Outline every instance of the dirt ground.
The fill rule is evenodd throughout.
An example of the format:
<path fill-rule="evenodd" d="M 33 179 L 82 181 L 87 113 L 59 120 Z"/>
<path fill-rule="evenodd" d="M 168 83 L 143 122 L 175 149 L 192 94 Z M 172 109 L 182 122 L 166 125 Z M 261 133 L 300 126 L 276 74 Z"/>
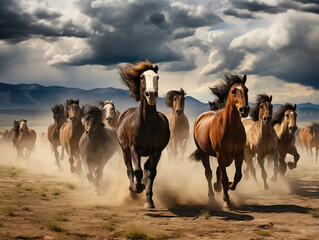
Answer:
<path fill-rule="evenodd" d="M 250 180 L 242 180 L 235 191 L 230 193 L 231 199 L 235 207 L 233 211 L 222 210 L 222 193 L 216 193 L 216 199 L 220 206 L 209 206 L 207 195 L 207 185 L 202 165 L 187 160 L 170 163 L 165 151 L 158 167 L 158 173 L 154 185 L 154 199 L 156 207 L 154 210 L 144 209 L 145 193 L 140 194 L 137 200 L 129 199 L 128 182 L 124 165 L 117 155 L 105 166 L 102 187 L 102 196 L 93 196 L 93 189 L 84 176 L 76 176 L 70 173 L 67 159 L 63 160 L 63 171 L 59 172 L 56 167 L 48 143 L 38 141 L 37 148 L 29 160 L 17 159 L 14 149 L 7 145 L 0 145 L 0 239 L 123 239 L 131 237 L 151 239 L 319 239 L 319 166 L 314 164 L 307 156 L 302 156 L 297 169 L 288 171 L 285 177 L 274 183 L 268 180 L 270 190 L 260 191 L 260 178 L 258 184 Z M 233 179 L 233 168 L 229 167 L 229 178 Z M 214 170 L 217 164 L 212 160 Z M 194 149 L 190 144 L 189 152 Z M 272 169 L 268 169 L 269 177 Z M 259 168 L 256 173 L 260 175 Z"/>

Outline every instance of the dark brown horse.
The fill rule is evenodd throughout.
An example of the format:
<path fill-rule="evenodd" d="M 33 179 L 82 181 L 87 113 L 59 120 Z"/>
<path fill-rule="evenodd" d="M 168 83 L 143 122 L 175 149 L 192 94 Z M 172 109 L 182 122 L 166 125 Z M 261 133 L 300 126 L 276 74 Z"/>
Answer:
<path fill-rule="evenodd" d="M 298 160 L 299 160 L 300 156 L 296 149 L 295 142 L 295 133 L 298 128 L 296 124 L 297 115 L 296 110 L 296 104 L 292 105 L 292 104 L 287 103 L 280 106 L 274 115 L 272 122 L 272 126 L 273 126 L 279 139 L 278 146 L 279 154 L 279 158 L 280 172 L 283 176 L 285 174 L 287 167 L 285 160 L 287 153 L 291 154 L 294 158 L 294 162 L 288 162 L 288 167 L 291 169 L 296 168 Z M 276 179 L 277 172 L 274 172 L 274 178 Z"/>
<path fill-rule="evenodd" d="M 228 189 L 235 190 L 236 186 L 242 177 L 241 168 L 244 157 L 244 151 L 246 140 L 246 135 L 245 130 L 241 121 L 241 117 L 247 117 L 249 112 L 248 99 L 247 92 L 249 91 L 245 85 L 246 79 L 246 74 L 242 77 L 225 73 L 223 81 L 220 85 L 211 88 L 213 94 L 217 96 L 222 104 L 226 101 L 225 108 L 217 111 L 209 111 L 202 114 L 197 118 L 194 124 L 194 137 L 197 148 L 191 156 L 194 160 L 201 161 L 205 169 L 205 174 L 208 184 L 208 195 L 210 199 L 214 201 L 214 194 L 211 183 L 212 177 L 212 173 L 209 161 L 209 156 L 217 157 L 218 165 L 216 172 L 217 176 L 217 180 L 214 185 L 215 191 L 221 191 L 221 181 L 224 192 L 224 205 L 231 209 L 232 207 L 228 193 Z M 234 158 L 236 170 L 234 180 L 231 184 L 228 180 L 226 169 L 233 161 Z"/>
<path fill-rule="evenodd" d="M 170 141 L 167 148 L 169 155 L 176 159 L 178 154 L 183 161 L 187 142 L 189 134 L 189 124 L 187 116 L 184 114 L 185 102 L 185 96 L 186 94 L 181 87 L 180 91 L 172 90 L 166 93 L 165 98 L 165 102 L 166 106 L 173 109 L 173 111 L 165 114 L 169 122 L 170 132 L 171 136 Z"/>
<path fill-rule="evenodd" d="M 36 139 L 37 136 L 35 131 L 27 127 L 27 120 L 22 119 L 19 121 L 14 121 L 14 126 L 15 132 L 14 143 L 17 150 L 18 156 L 24 158 L 30 158 L 30 153 L 34 150 Z"/>
<path fill-rule="evenodd" d="M 299 143 L 303 148 L 304 146 L 309 154 L 310 152 L 310 154 L 313 159 L 313 154 L 312 149 L 314 148 L 316 149 L 315 162 L 316 163 L 318 163 L 319 159 L 318 160 L 319 144 L 319 123 L 313 123 L 309 126 L 306 126 L 300 129 L 298 136 L 300 143 Z"/>
<path fill-rule="evenodd" d="M 51 108 L 53 115 L 54 123 L 49 126 L 48 128 L 47 137 L 50 143 L 52 151 L 54 152 L 55 157 L 56 161 L 56 165 L 60 168 L 60 159 L 63 160 L 64 158 L 64 150 L 62 146 L 61 149 L 61 156 L 57 150 L 58 146 L 61 146 L 60 137 L 60 130 L 63 124 L 67 121 L 65 116 L 65 112 L 63 104 L 56 104 Z"/>
<path fill-rule="evenodd" d="M 85 132 L 83 133 L 79 143 L 81 158 L 85 168 L 87 179 L 94 184 L 95 188 L 97 194 L 100 194 L 100 184 L 103 174 L 103 170 L 105 165 L 115 152 L 117 150 L 118 144 L 115 128 L 107 126 L 108 127 L 104 127 L 102 110 L 98 107 L 86 105 L 83 109 L 83 120 L 85 128 Z"/>
<path fill-rule="evenodd" d="M 79 153 L 79 141 L 84 131 L 84 127 L 82 123 L 82 115 L 81 110 L 79 104 L 79 100 L 67 99 L 65 105 L 65 110 L 66 118 L 70 118 L 70 121 L 63 124 L 60 130 L 60 141 L 62 146 L 67 152 L 70 165 L 70 171 L 79 173 L 81 172 L 81 161 Z M 77 167 L 74 166 L 74 159 L 78 160 L 77 161 Z"/>
<path fill-rule="evenodd" d="M 157 73 L 158 69 L 157 65 L 153 66 L 149 61 L 139 62 L 135 65 L 129 63 L 125 68 L 119 67 L 121 81 L 129 88 L 131 95 L 136 101 L 140 101 L 139 107 L 135 108 L 130 108 L 121 114 L 119 121 L 119 128 L 117 133 L 120 144 L 122 148 L 124 160 L 127 168 L 127 174 L 130 181 L 129 190 L 133 199 L 136 198 L 136 194 L 142 192 L 145 188 L 145 184 L 148 184 L 146 195 L 146 202 L 144 206 L 148 208 L 155 208 L 154 203 L 152 199 L 153 193 L 152 189 L 154 180 L 157 172 L 156 168 L 163 150 L 169 142 L 170 135 L 168 119 L 164 115 L 156 110 L 156 103 L 158 95 L 158 81 L 159 77 Z M 141 168 L 140 161 L 142 156 L 150 156 L 144 165 L 144 179 L 143 172 Z M 134 175 L 137 181 L 134 185 Z"/>
<path fill-rule="evenodd" d="M 226 106 L 218 99 L 216 99 L 212 102 L 208 101 L 210 108 L 210 110 L 215 111 L 223 108 Z"/>
<path fill-rule="evenodd" d="M 256 176 L 255 169 L 253 165 L 253 157 L 257 156 L 257 160 L 261 170 L 262 180 L 263 178 L 262 190 L 269 189 L 266 181 L 267 175 L 264 166 L 264 159 L 272 160 L 274 163 L 274 171 L 278 171 L 278 138 L 274 129 L 271 125 L 271 123 L 273 112 L 272 97 L 265 94 L 261 94 L 257 96 L 256 103 L 252 110 L 250 114 L 251 119 L 247 119 L 243 120 L 243 124 L 245 128 L 247 138 L 246 142 L 245 153 L 245 159 L 247 166 L 244 172 L 247 178 L 250 171 L 256 181 Z"/>

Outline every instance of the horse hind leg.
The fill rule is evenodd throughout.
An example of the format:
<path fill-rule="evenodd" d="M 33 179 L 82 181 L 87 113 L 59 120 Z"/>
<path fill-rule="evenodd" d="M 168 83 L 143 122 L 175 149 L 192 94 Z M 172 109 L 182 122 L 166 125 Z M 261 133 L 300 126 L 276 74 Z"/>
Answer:
<path fill-rule="evenodd" d="M 55 157 L 55 161 L 56 159 L 55 163 L 60 170 L 61 170 L 60 160 L 59 157 L 59 153 L 57 149 L 57 146 L 53 146 L 52 144 L 52 149 L 54 153 Z"/>
<path fill-rule="evenodd" d="M 210 201 L 215 201 L 214 193 L 212 187 L 212 171 L 210 165 L 209 159 L 209 155 L 203 152 L 201 152 L 201 160 L 203 165 L 205 169 L 205 175 L 208 185 L 208 196 Z"/>
<path fill-rule="evenodd" d="M 222 188 L 221 179 L 221 170 L 219 166 L 217 166 L 216 171 L 216 182 L 214 184 L 214 190 L 217 192 L 221 192 Z"/>
<path fill-rule="evenodd" d="M 228 192 L 229 188 L 229 181 L 226 170 L 226 167 L 222 166 L 219 165 L 219 166 L 221 173 L 222 182 L 224 194 L 223 198 L 224 202 L 224 207 L 229 209 L 231 210 L 233 209 L 231 204 L 230 199 Z"/>
<path fill-rule="evenodd" d="M 61 145 L 61 151 L 60 160 L 64 160 L 64 149 Z"/>

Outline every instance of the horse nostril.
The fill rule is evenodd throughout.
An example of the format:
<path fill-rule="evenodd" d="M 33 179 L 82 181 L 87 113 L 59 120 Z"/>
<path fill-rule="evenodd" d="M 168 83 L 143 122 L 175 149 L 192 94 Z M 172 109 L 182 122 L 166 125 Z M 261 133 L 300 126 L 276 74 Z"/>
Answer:
<path fill-rule="evenodd" d="M 150 95 L 148 91 L 146 91 L 146 95 L 145 93 L 146 97 L 150 97 Z"/>
<path fill-rule="evenodd" d="M 264 117 L 264 121 L 267 121 L 267 117 Z"/>
<path fill-rule="evenodd" d="M 292 128 L 294 127 L 289 127 L 290 130 L 294 129 Z"/>
<path fill-rule="evenodd" d="M 158 91 L 155 91 L 155 97 L 158 97 Z"/>
<path fill-rule="evenodd" d="M 86 134 L 89 135 L 89 131 L 86 131 Z"/>
<path fill-rule="evenodd" d="M 242 107 L 240 107 L 239 110 L 240 113 L 243 113 L 244 112 L 244 108 Z"/>

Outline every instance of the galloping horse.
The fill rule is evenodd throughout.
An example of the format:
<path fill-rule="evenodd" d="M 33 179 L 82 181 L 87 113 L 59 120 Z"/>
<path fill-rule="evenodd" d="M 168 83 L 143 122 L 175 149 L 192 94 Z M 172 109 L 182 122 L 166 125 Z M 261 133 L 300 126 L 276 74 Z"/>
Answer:
<path fill-rule="evenodd" d="M 249 170 L 257 182 L 255 170 L 252 159 L 257 155 L 257 160 L 261 169 L 261 173 L 263 181 L 262 189 L 265 190 L 269 188 L 266 181 L 267 175 L 264 166 L 264 158 L 266 157 L 271 159 L 274 163 L 274 171 L 278 171 L 278 138 L 274 129 L 271 125 L 272 116 L 273 112 L 272 97 L 265 94 L 261 94 L 257 96 L 256 103 L 250 114 L 251 119 L 245 119 L 243 122 L 247 137 L 245 151 L 245 159 L 247 166 L 244 172 L 248 178 Z"/>
<path fill-rule="evenodd" d="M 19 121 L 14 121 L 15 136 L 13 141 L 17 151 L 19 157 L 23 157 L 30 158 L 30 153 L 34 150 L 36 139 L 37 136 L 35 131 L 27 127 L 27 120 L 22 119 Z"/>
<path fill-rule="evenodd" d="M 141 193 L 145 188 L 145 184 L 147 184 L 146 201 L 144 207 L 151 208 L 155 207 L 152 198 L 153 194 L 152 189 L 154 180 L 157 172 L 156 168 L 163 150 L 169 142 L 170 134 L 168 121 L 165 115 L 156 110 L 156 103 L 158 95 L 158 81 L 159 77 L 157 73 L 158 69 L 157 65 L 153 66 L 147 59 L 146 61 L 137 63 L 136 65 L 130 64 L 123 68 L 119 66 L 119 71 L 122 82 L 129 88 L 131 95 L 136 101 L 140 101 L 139 107 L 128 109 L 120 115 L 119 124 L 119 128 L 117 132 L 119 142 L 122 148 L 124 160 L 127 168 L 127 174 L 130 181 L 129 189 L 132 199 L 136 198 L 137 193 Z M 140 158 L 143 156 L 150 156 L 144 165 L 144 179 L 143 172 L 140 165 Z M 134 175 L 137 181 L 134 185 Z M 132 161 L 135 166 L 133 171 Z"/>
<path fill-rule="evenodd" d="M 273 126 L 279 139 L 278 145 L 279 155 L 280 172 L 283 176 L 285 174 L 287 167 L 285 160 L 287 153 L 291 154 L 294 158 L 294 162 L 288 162 L 288 167 L 291 169 L 296 168 L 298 161 L 300 157 L 295 146 L 295 138 L 294 134 L 298 128 L 296 124 L 297 113 L 296 112 L 296 104 L 292 105 L 293 104 L 285 103 L 287 104 L 281 105 L 274 115 L 272 122 L 272 126 Z M 276 178 L 277 173 L 275 171 L 274 178 Z"/>
<path fill-rule="evenodd" d="M 318 160 L 319 144 L 319 123 L 312 123 L 312 125 L 308 126 L 306 126 L 300 129 L 299 134 L 300 144 L 304 147 L 305 147 L 308 152 L 310 153 L 312 158 L 313 158 L 313 155 L 312 148 L 315 148 L 316 150 L 315 163 L 317 163 L 319 159 Z"/>
<path fill-rule="evenodd" d="M 232 207 L 228 193 L 228 189 L 235 190 L 236 186 L 242 177 L 241 168 L 244 157 L 244 151 L 246 140 L 246 134 L 243 125 L 241 121 L 241 117 L 247 117 L 249 112 L 248 99 L 247 92 L 249 91 L 245 85 L 246 79 L 246 74 L 242 77 L 236 75 L 224 74 L 224 81 L 218 86 L 211 88 L 212 92 L 220 99 L 221 104 L 227 100 L 225 108 L 217 111 L 211 111 L 205 112 L 198 117 L 194 124 L 194 137 L 197 148 L 191 156 L 193 160 L 201 161 L 205 169 L 205 174 L 208 184 L 208 195 L 210 200 L 214 200 L 214 194 L 211 183 L 212 177 L 212 173 L 209 161 L 209 156 L 217 157 L 218 165 L 216 172 L 217 176 L 217 181 L 214 185 L 215 191 L 221 191 L 221 180 L 223 185 L 224 195 L 224 205 L 231 209 Z M 233 161 L 235 159 L 236 172 L 233 183 L 229 183 L 226 169 Z"/>
<path fill-rule="evenodd" d="M 83 108 L 83 119 L 85 130 L 80 140 L 79 144 L 82 161 L 85 167 L 86 175 L 89 181 L 93 183 L 97 194 L 100 194 L 100 183 L 103 175 L 103 171 L 104 167 L 107 162 L 112 156 L 116 150 L 118 145 L 116 131 L 113 127 L 104 127 L 102 110 L 98 107 L 88 105 Z"/>
<path fill-rule="evenodd" d="M 120 112 L 119 111 L 115 109 L 115 106 L 112 100 L 111 101 L 107 101 L 101 102 L 101 106 L 105 115 L 105 117 L 103 121 L 106 126 L 110 126 L 116 129 L 118 129 L 118 122 L 120 114 Z"/>
<path fill-rule="evenodd" d="M 70 118 L 70 121 L 63 124 L 60 130 L 60 141 L 62 146 L 67 152 L 70 165 L 70 171 L 79 173 L 81 172 L 81 161 L 79 153 L 79 141 L 84 131 L 84 127 L 81 120 L 82 116 L 81 111 L 79 104 L 79 100 L 67 99 L 65 105 L 65 112 L 66 118 Z M 74 166 L 74 159 L 77 159 L 77 167 Z"/>
<path fill-rule="evenodd" d="M 51 109 L 53 113 L 53 115 L 54 123 L 49 126 L 48 128 L 47 137 L 51 145 L 51 148 L 54 153 L 56 161 L 56 165 L 60 168 L 60 159 L 63 160 L 64 158 L 64 150 L 62 146 L 61 153 L 60 157 L 57 148 L 59 146 L 61 146 L 60 137 L 60 130 L 63 124 L 67 121 L 65 115 L 64 108 L 63 104 L 55 104 Z"/>
<path fill-rule="evenodd" d="M 180 91 L 172 90 L 166 93 L 165 98 L 164 97 L 166 106 L 173 109 L 173 111 L 165 114 L 169 122 L 170 132 L 171 133 L 170 142 L 167 148 L 169 155 L 176 159 L 178 155 L 178 149 L 180 149 L 181 154 L 179 154 L 182 160 L 184 159 L 184 155 L 189 134 L 189 124 L 187 116 L 184 114 L 185 102 L 185 96 L 186 94 L 181 87 Z"/>

